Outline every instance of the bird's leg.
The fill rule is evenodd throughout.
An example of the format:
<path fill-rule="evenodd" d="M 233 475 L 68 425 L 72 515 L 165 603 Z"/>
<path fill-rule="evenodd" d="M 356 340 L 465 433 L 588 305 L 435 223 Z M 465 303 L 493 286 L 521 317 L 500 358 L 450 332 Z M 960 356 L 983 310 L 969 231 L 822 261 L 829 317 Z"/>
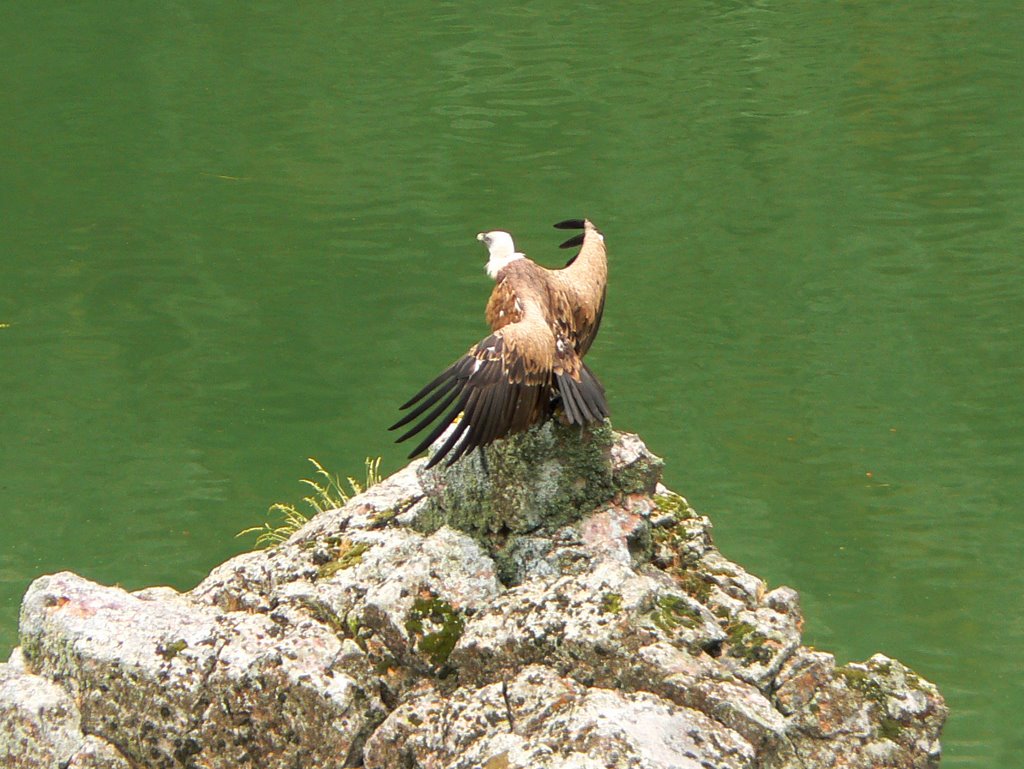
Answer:
<path fill-rule="evenodd" d="M 489 475 L 489 467 L 486 455 L 486 448 L 482 446 L 479 448 L 480 460 L 482 469 L 485 475 Z"/>

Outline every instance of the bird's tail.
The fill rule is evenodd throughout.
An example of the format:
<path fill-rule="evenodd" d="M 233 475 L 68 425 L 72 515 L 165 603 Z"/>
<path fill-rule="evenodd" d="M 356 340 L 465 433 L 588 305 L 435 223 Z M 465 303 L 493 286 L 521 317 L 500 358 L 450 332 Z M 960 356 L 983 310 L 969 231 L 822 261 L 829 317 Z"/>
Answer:
<path fill-rule="evenodd" d="M 558 388 L 562 407 L 570 424 L 580 425 L 601 421 L 609 415 L 603 386 L 585 364 L 581 364 L 579 382 L 567 373 L 557 375 Z"/>

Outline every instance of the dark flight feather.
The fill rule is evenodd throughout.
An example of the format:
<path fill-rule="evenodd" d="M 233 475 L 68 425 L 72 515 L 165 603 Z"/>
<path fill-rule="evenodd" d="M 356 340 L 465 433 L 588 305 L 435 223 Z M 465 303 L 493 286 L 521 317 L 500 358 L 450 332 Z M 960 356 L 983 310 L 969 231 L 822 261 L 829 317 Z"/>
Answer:
<path fill-rule="evenodd" d="M 585 229 L 585 219 L 568 219 L 559 222 L 553 225 L 555 229 Z"/>
<path fill-rule="evenodd" d="M 559 245 L 559 249 L 564 249 L 582 245 L 585 237 L 585 233 L 581 233 L 568 239 Z"/>

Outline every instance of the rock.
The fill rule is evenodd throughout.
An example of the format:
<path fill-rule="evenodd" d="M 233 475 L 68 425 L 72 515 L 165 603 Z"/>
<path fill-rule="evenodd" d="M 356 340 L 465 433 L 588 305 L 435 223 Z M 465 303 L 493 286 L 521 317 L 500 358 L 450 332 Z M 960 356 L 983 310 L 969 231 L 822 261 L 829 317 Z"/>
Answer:
<path fill-rule="evenodd" d="M 81 746 L 67 763 L 65 769 L 133 769 L 128 761 L 113 745 L 93 735 L 89 735 L 84 738 Z"/>
<path fill-rule="evenodd" d="M 845 755 L 852 766 L 901 767 L 938 767 L 940 752 L 938 738 L 948 712 L 936 688 L 896 661 L 877 653 L 868 662 L 836 667 L 831 655 L 802 649 L 787 664 L 778 676 L 777 701 L 781 711 L 789 713 L 790 740 L 796 759 L 813 767 L 838 755 Z M 790 766 L 786 762 L 768 766 Z"/>
<path fill-rule="evenodd" d="M 0 765 L 7 767 L 58 767 L 64 765 L 80 746 L 84 738 L 81 731 L 80 714 L 70 694 L 64 689 L 47 679 L 21 672 L 11 664 L 0 664 Z"/>
<path fill-rule="evenodd" d="M 266 761 L 325 765 L 358 749 L 370 728 L 384 713 L 374 693 L 362 690 L 355 681 L 333 668 L 342 644 L 329 627 L 313 621 L 285 626 L 268 616 L 240 612 L 224 613 L 183 596 L 164 592 L 160 600 L 136 597 L 120 589 L 100 587 L 68 572 L 35 580 L 24 599 L 20 632 L 26 661 L 38 675 L 61 683 L 75 694 L 81 714 L 81 729 L 121 747 L 130 760 L 142 766 L 236 766 L 248 761 L 264 766 Z"/>
<path fill-rule="evenodd" d="M 653 695 L 586 687 L 539 664 L 525 668 L 508 683 L 495 683 L 479 688 L 462 688 L 446 695 L 432 689 L 411 698 L 392 713 L 367 744 L 366 769 L 385 769 L 402 766 L 436 766 L 457 769 L 500 767 L 507 769 L 626 766 L 642 769 L 699 769 L 710 766 L 728 769 L 753 766 L 754 752 L 750 745 L 697 710 L 676 707 Z"/>
<path fill-rule="evenodd" d="M 417 518 L 417 526 L 429 531 L 447 524 L 495 544 L 511 535 L 528 534 L 542 530 L 551 531 L 582 516 L 618 494 L 637 492 L 652 493 L 661 476 L 662 461 L 649 452 L 636 436 L 617 436 L 607 424 L 581 429 L 551 421 L 512 440 L 500 441 L 485 450 L 486 459 L 479 451 L 448 469 L 441 467 L 421 471 L 421 481 L 429 499 Z"/>
<path fill-rule="evenodd" d="M 472 618 L 454 650 L 452 660 L 463 678 L 479 682 L 492 680 L 536 662 L 551 665 L 586 682 L 615 685 L 615 678 L 631 665 L 637 649 L 662 640 L 698 655 L 705 649 L 719 647 L 726 637 L 713 614 L 661 572 L 637 573 L 628 565 L 598 552 L 578 574 L 532 580 L 505 591 L 489 607 Z"/>
<path fill-rule="evenodd" d="M 49 679 L 26 672 L 19 650 L 12 662 L 0 664 L 0 766 L 10 769 L 129 769 L 129 763 L 112 745 L 97 737 L 83 735 L 79 710 L 68 691 Z"/>
<path fill-rule="evenodd" d="M 189 594 L 160 587 L 129 593 L 64 573 L 39 578 L 24 597 L 20 627 L 22 651 L 0 670 L 0 765 L 87 769 L 226 767 L 398 767 L 460 769 L 661 767 L 937 767 L 945 706 L 936 688 L 886 656 L 838 667 L 831 655 L 802 646 L 799 595 L 786 586 L 773 589 L 717 552 L 710 521 L 659 482 L 661 465 L 637 437 L 614 433 L 606 426 L 585 432 L 552 423 L 488 448 L 486 470 L 477 458 L 429 471 L 418 460 L 337 510 L 324 511 L 277 548 L 240 555 L 219 566 Z"/>

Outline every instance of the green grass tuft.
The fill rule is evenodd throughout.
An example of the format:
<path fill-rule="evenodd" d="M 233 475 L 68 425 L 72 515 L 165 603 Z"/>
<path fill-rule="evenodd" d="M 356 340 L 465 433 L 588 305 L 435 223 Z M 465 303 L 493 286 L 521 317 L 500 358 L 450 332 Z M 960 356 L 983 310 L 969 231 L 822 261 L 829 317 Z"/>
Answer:
<path fill-rule="evenodd" d="M 261 525 L 247 528 L 239 532 L 236 537 L 258 534 L 254 545 L 257 549 L 283 543 L 310 520 L 312 516 L 328 510 L 340 508 L 352 498 L 381 481 L 380 470 L 381 457 L 372 458 L 367 457 L 365 461 L 366 475 L 362 483 L 350 476 L 346 477 L 347 489 L 339 477 L 330 473 L 314 458 L 308 458 L 316 470 L 313 479 L 303 479 L 299 481 L 314 490 L 302 500 L 313 512 L 308 514 L 298 509 L 296 505 L 289 503 L 274 503 L 269 507 L 267 515 L 280 517 L 283 522 L 275 527 L 268 520 Z"/>

